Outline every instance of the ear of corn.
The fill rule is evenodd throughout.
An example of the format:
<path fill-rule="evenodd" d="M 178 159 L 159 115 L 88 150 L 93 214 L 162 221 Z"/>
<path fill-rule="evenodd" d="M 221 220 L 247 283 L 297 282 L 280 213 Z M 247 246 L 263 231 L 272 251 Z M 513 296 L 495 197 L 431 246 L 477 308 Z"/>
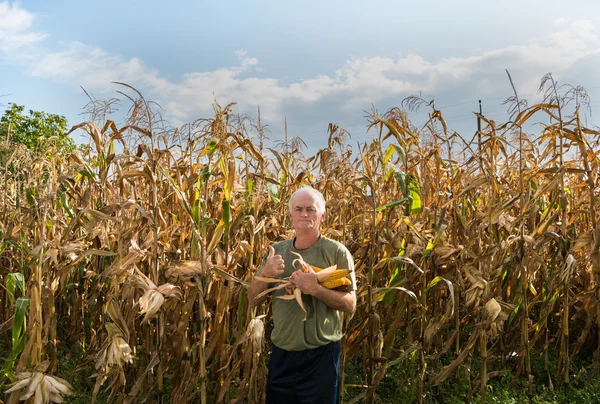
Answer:
<path fill-rule="evenodd" d="M 349 275 L 349 271 L 346 269 L 341 269 L 339 270 L 335 270 L 331 272 L 327 273 L 322 273 L 324 272 L 317 273 L 317 277 L 319 282 L 322 284 L 326 281 L 330 281 L 338 279 L 347 277 Z"/>
<path fill-rule="evenodd" d="M 350 274 L 348 269 L 337 269 L 337 265 L 332 266 L 325 268 L 316 267 L 306 263 L 300 254 L 293 252 L 291 253 L 299 257 L 293 261 L 291 265 L 295 266 L 296 262 L 300 263 L 303 271 L 310 267 L 317 275 L 318 282 L 323 286 L 330 289 L 345 285 L 350 285 L 351 281 L 346 277 Z M 341 283 L 328 283 L 328 281 L 335 281 L 339 279 L 346 279 Z M 334 286 L 327 286 L 329 285 L 336 285 Z"/>
<path fill-rule="evenodd" d="M 346 277 L 342 277 L 332 280 L 328 280 L 320 284 L 323 286 L 329 289 L 333 289 L 338 287 L 341 286 L 351 285 L 351 281 Z"/>
<path fill-rule="evenodd" d="M 326 268 L 322 268 L 315 266 L 311 265 L 311 267 L 315 273 L 326 273 L 334 271 L 337 269 L 337 265 L 334 265 Z"/>
<path fill-rule="evenodd" d="M 338 270 L 336 265 L 325 268 L 321 268 L 307 264 L 303 259 L 299 253 L 291 252 L 299 257 L 292 262 L 294 268 L 297 262 L 301 265 L 302 271 L 307 272 L 310 267 L 317 275 L 317 279 L 319 284 L 329 289 L 333 289 L 342 286 L 351 284 L 351 280 L 346 277 L 349 275 L 349 270 L 345 269 Z M 273 283 L 281 283 L 280 285 L 266 290 L 262 292 L 256 297 L 257 299 L 271 292 L 291 285 L 291 281 L 284 279 L 269 278 L 257 276 L 254 278 L 262 282 Z M 304 312 L 304 322 L 306 319 L 306 310 L 303 305 L 302 298 L 303 293 L 299 289 L 295 289 L 290 294 L 277 296 L 277 298 L 284 300 L 295 300 Z"/>

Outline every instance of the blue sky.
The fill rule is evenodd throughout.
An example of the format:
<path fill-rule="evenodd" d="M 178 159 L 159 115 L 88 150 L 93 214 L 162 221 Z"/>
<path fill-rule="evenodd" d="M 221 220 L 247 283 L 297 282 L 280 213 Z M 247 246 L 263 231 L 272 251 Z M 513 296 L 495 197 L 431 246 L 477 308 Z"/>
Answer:
<path fill-rule="evenodd" d="M 258 106 L 274 140 L 283 138 L 283 121 L 287 118 L 290 136 L 300 136 L 314 148 L 325 147 L 327 123 L 334 122 L 351 132 L 351 142 L 369 141 L 376 133 L 366 134 L 365 112 L 373 105 L 381 112 L 398 105 L 404 97 L 419 93 L 425 98 L 434 97 L 452 128 L 469 137 L 476 130 L 471 112 L 477 109 L 477 99 L 483 99 L 484 113 L 497 121 L 507 117 L 501 102 L 512 93 L 504 70 L 508 68 L 521 95 L 532 103 L 540 99 L 536 92 L 541 76 L 551 71 L 559 82 L 585 86 L 592 97 L 590 125 L 600 124 L 594 112 L 600 105 L 600 1 L 437 1 L 415 2 L 383 1 L 230 1 L 226 2 L 133 0 L 77 1 L 0 1 L 0 103 L 16 102 L 28 108 L 64 114 L 72 125 L 85 119 L 80 114 L 87 101 L 81 87 L 100 98 L 120 97 L 112 81 L 124 81 L 142 91 L 147 99 L 158 101 L 172 126 L 211 116 L 214 96 L 222 105 L 237 101 L 236 111 L 254 116 Z M 413 122 L 423 122 L 426 112 L 408 115 Z"/>

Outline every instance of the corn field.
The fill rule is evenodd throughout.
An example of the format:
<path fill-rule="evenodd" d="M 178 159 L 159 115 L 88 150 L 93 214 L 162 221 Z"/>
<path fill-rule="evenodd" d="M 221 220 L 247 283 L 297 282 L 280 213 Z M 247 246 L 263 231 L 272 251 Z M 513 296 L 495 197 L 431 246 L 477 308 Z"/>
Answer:
<path fill-rule="evenodd" d="M 583 126 L 580 116 L 588 98 L 583 88 L 559 86 L 549 74 L 541 82 L 543 101 L 530 107 L 515 95 L 507 100 L 511 119 L 503 124 L 479 116 L 481 128 L 473 137 L 451 132 L 436 105 L 413 96 L 383 114 L 372 110 L 366 123 L 376 140 L 352 146 L 348 132 L 330 123 L 327 147 L 307 157 L 302 139 L 286 139 L 269 148 L 260 117 L 257 122 L 235 116 L 231 105 L 214 104 L 214 116 L 173 130 L 166 127 L 154 105 L 129 86 L 131 107 L 123 128 L 106 118 L 110 103 L 92 102 L 90 120 L 74 127 L 89 134 L 90 145 L 66 156 L 51 149 L 44 157 L 33 157 L 24 149 L 4 147 L 0 186 L 0 351 L 3 361 L 0 402 L 68 400 L 69 380 L 59 379 L 64 351 L 84 352 L 81 368 L 93 368 L 93 400 L 123 403 L 144 402 L 263 402 L 271 325 L 270 301 L 250 310 L 246 289 L 270 244 L 293 235 L 286 212 L 290 194 L 305 183 L 321 191 L 328 203 L 322 233 L 345 244 L 354 255 L 358 288 L 356 313 L 345 320 L 341 367 L 361 363 L 360 383 L 342 382 L 343 402 L 378 402 L 377 387 L 393 367 L 411 363 L 405 382 L 416 402 L 425 402 L 431 390 L 460 376 L 468 379 L 468 395 L 485 402 L 486 384 L 494 377 L 510 374 L 532 389 L 532 356 L 544 358 L 545 382 L 552 387 L 564 385 L 573 377 L 572 361 L 587 355 L 594 370 L 600 370 L 600 224 L 598 220 L 600 132 Z M 416 128 L 407 118 L 416 108 L 429 110 L 429 121 Z"/>

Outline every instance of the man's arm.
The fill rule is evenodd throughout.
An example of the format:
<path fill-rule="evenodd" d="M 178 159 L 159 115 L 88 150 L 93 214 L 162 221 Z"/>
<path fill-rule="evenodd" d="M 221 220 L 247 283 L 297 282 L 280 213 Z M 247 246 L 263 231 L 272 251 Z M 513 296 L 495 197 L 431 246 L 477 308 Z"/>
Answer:
<path fill-rule="evenodd" d="M 345 292 L 329 289 L 317 284 L 312 294 L 315 297 L 333 309 L 342 311 L 350 314 L 354 312 L 356 307 L 356 292 L 354 291 Z"/>
<path fill-rule="evenodd" d="M 253 279 L 249 285 L 247 289 L 250 306 L 251 309 L 256 306 L 265 299 L 266 296 L 262 296 L 260 299 L 256 299 L 256 296 L 266 290 L 268 286 L 268 283 L 260 281 Z"/>
<path fill-rule="evenodd" d="M 284 271 L 284 261 L 281 255 L 275 255 L 273 246 L 269 246 L 269 252 L 265 264 L 259 274 L 264 277 L 275 278 L 281 275 Z M 268 283 L 253 279 L 248 288 L 248 295 L 250 307 L 254 307 L 264 300 L 265 296 L 260 299 L 256 300 L 256 296 L 266 290 L 268 286 Z"/>
<path fill-rule="evenodd" d="M 343 292 L 325 288 L 318 283 L 317 276 L 314 271 L 307 272 L 305 273 L 300 270 L 293 273 L 290 280 L 294 286 L 305 292 L 310 294 L 323 302 L 333 309 L 343 311 L 347 313 L 354 313 L 356 306 L 356 291 Z"/>

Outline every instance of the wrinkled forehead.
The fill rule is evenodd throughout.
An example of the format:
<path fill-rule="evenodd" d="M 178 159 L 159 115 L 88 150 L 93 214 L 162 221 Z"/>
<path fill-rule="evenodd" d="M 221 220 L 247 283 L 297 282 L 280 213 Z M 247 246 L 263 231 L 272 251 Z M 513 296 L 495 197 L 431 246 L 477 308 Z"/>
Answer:
<path fill-rule="evenodd" d="M 293 198 L 291 204 L 292 208 L 301 207 L 313 207 L 317 208 L 318 203 L 315 197 L 311 194 L 307 192 L 296 193 Z"/>
<path fill-rule="evenodd" d="M 319 193 L 312 192 L 308 190 L 305 191 L 301 190 L 302 191 L 297 191 L 293 194 L 289 204 L 289 208 L 290 212 L 302 208 L 314 207 L 318 214 L 324 214 L 326 209 L 325 202 L 322 197 Z"/>

